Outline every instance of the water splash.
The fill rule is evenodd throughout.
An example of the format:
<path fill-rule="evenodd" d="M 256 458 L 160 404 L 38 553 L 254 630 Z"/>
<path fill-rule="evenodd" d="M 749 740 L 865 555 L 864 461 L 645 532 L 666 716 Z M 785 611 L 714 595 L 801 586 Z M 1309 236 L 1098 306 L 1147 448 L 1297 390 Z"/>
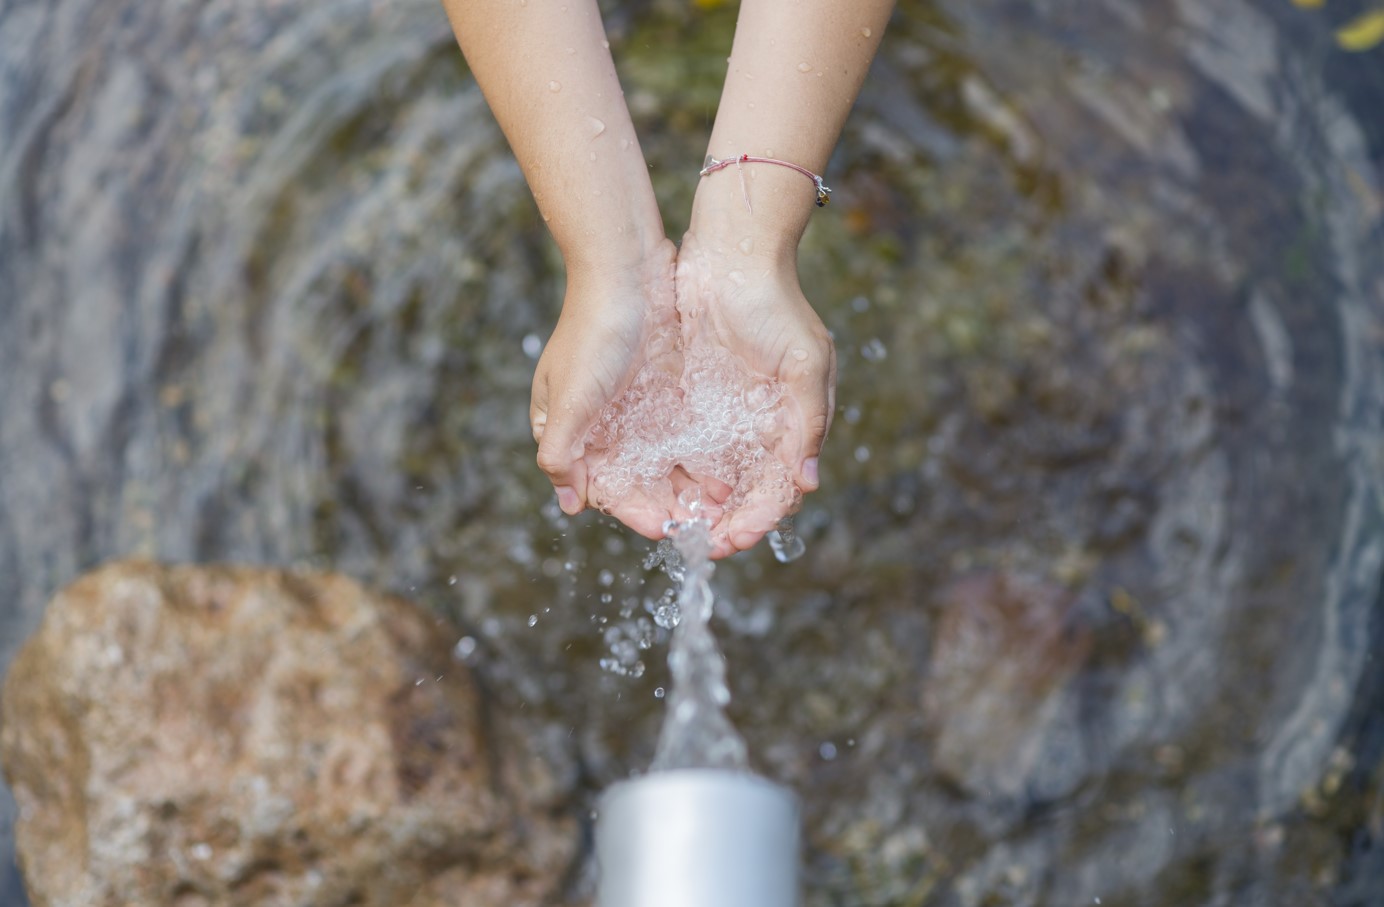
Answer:
<path fill-rule="evenodd" d="M 660 545 L 666 570 L 680 585 L 677 602 L 680 617 L 673 635 L 669 658 L 673 683 L 652 769 L 656 771 L 689 768 L 711 768 L 748 771 L 747 745 L 723 712 L 730 699 L 723 658 L 708 625 L 714 606 L 709 581 L 715 567 L 710 560 L 711 541 L 708 522 L 695 516 L 674 526 Z"/>

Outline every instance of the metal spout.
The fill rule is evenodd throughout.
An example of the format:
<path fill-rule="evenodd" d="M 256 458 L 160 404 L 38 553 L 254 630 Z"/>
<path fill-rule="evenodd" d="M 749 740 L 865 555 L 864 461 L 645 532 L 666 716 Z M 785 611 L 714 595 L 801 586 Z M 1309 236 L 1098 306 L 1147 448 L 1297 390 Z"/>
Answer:
<path fill-rule="evenodd" d="M 787 789 L 751 774 L 698 769 L 657 772 L 612 786 L 601 798 L 596 833 L 596 853 L 599 870 L 598 907 L 798 907 L 799 813 L 796 797 Z"/>

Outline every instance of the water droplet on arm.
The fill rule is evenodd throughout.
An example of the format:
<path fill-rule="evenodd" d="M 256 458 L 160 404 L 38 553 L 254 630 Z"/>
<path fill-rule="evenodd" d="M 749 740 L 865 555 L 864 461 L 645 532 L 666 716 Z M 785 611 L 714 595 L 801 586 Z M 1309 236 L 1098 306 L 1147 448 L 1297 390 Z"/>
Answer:
<path fill-rule="evenodd" d="M 606 127 L 603 121 L 594 117 L 588 117 L 587 122 L 589 137 L 593 139 L 603 133 Z"/>
<path fill-rule="evenodd" d="M 554 80 L 548 83 L 548 87 L 549 91 L 555 93 L 560 92 L 561 88 L 561 84 L 558 81 Z"/>
<path fill-rule="evenodd" d="M 872 37 L 872 30 L 868 27 L 862 27 L 861 31 L 861 35 L 866 38 Z"/>
<path fill-rule="evenodd" d="M 812 67 L 810 63 L 806 62 L 800 62 L 797 66 L 798 71 L 804 73 L 811 71 Z"/>
<path fill-rule="evenodd" d="M 738 243 L 738 247 L 741 252 L 746 255 L 750 255 L 753 251 L 754 247 L 754 240 L 749 237 L 745 237 Z"/>

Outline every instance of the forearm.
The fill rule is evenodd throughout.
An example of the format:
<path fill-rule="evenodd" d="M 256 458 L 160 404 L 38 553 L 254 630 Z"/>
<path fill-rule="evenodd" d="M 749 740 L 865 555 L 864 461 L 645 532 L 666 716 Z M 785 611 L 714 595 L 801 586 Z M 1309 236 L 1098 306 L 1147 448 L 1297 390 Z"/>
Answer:
<path fill-rule="evenodd" d="M 618 81 L 595 0 L 444 0 L 444 5 L 464 55 L 519 162 L 541 212 L 571 271 L 603 271 L 636 266 L 644 254 L 663 240 L 663 229 L 648 173 Z"/>
<path fill-rule="evenodd" d="M 822 174 L 865 77 L 895 0 L 743 0 L 723 93 L 707 152 L 721 160 L 744 154 L 787 160 Z M 729 239 L 740 254 L 791 260 L 815 204 L 815 191 L 808 177 L 787 168 L 761 163 L 727 167 L 703 179 L 698 189 L 692 224 L 695 233 Z"/>

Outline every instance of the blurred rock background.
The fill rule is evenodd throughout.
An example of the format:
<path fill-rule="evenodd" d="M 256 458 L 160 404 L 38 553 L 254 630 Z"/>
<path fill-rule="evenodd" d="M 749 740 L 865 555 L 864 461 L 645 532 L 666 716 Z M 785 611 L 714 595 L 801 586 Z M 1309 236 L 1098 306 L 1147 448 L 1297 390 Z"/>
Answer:
<path fill-rule="evenodd" d="M 1384 54 L 1343 50 L 1334 32 L 1366 7 L 1345 2 L 1311 10 L 1275 0 L 905 2 L 829 170 L 834 202 L 808 231 L 801 270 L 841 352 L 840 406 L 818 493 L 798 519 L 810 556 L 786 568 L 759 550 L 721 566 L 716 578 L 736 719 L 761 771 L 802 791 L 808 816 L 808 905 L 1375 904 L 1384 885 L 1384 624 L 1380 615 L 1384 474 Z M 647 545 L 598 517 L 562 518 L 533 464 L 525 410 L 533 360 L 555 317 L 563 275 L 521 179 L 432 0 L 342 0 L 318 8 L 254 2 L 7 1 L 0 8 L 0 660 L 10 660 L 58 588 L 114 557 L 331 569 L 417 601 L 456 622 L 457 652 L 489 710 L 517 722 L 557 775 L 570 771 L 563 815 L 580 826 L 602 787 L 648 764 L 661 713 L 662 649 L 620 645 L 652 634 L 638 619 L 667 583 L 639 567 Z M 654 0 L 607 5 L 611 40 L 673 236 L 682 229 L 724 70 L 735 6 Z M 590 890 L 577 826 L 560 899 L 578 904 Z M 22 903 L 14 870 L 0 882 L 0 903 Z M 625 673 L 600 669 L 615 647 Z"/>

